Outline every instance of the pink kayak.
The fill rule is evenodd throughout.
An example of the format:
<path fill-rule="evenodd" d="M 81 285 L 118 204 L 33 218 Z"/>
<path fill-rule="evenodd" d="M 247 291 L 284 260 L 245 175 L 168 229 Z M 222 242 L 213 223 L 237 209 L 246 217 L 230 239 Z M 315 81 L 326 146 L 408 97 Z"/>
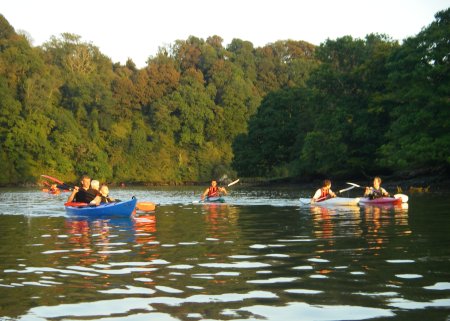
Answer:
<path fill-rule="evenodd" d="M 359 204 L 362 205 L 395 205 L 402 204 L 404 200 L 400 197 L 383 197 L 371 199 L 366 197 L 362 197 L 361 199 L 360 197 Z"/>

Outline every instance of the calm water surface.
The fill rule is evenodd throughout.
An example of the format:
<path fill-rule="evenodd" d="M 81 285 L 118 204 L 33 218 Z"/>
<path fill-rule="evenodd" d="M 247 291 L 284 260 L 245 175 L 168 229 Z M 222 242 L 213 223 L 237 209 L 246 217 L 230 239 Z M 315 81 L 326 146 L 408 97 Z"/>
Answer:
<path fill-rule="evenodd" d="M 338 208 L 300 207 L 297 199 L 310 193 L 299 190 L 247 190 L 234 188 L 225 205 L 193 204 L 203 189 L 194 188 L 112 189 L 111 193 L 122 200 L 135 195 L 139 200 L 160 203 L 155 212 L 128 219 L 87 219 L 67 216 L 62 205 L 69 194 L 51 195 L 28 189 L 0 189 L 0 320 L 159 320 L 270 320 L 277 321 L 308 320 L 450 320 L 450 203 L 448 194 L 411 194 L 408 207 L 356 207 Z"/>

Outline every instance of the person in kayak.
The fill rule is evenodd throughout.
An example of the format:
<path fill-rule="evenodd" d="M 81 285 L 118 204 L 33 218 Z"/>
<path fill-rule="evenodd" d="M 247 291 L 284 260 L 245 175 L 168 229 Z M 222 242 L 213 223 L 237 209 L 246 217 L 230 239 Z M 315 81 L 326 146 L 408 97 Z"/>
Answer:
<path fill-rule="evenodd" d="M 117 201 L 113 198 L 109 197 L 109 188 L 106 186 L 108 185 L 102 185 L 99 190 L 99 194 L 89 203 L 93 205 L 98 205 L 101 203 L 111 203 Z"/>
<path fill-rule="evenodd" d="M 383 188 L 381 186 L 382 181 L 380 177 L 378 177 L 378 176 L 374 178 L 372 187 L 366 187 L 365 190 L 364 197 L 367 197 L 371 199 L 378 198 L 385 196 L 389 196 L 389 193 Z"/>
<path fill-rule="evenodd" d="M 67 201 L 68 202 L 72 202 L 89 203 L 97 196 L 98 192 L 99 191 L 92 188 L 91 187 L 91 178 L 87 175 L 83 175 L 80 182 L 81 184 L 81 188 L 77 186 L 75 186 L 72 192 Z"/>
<path fill-rule="evenodd" d="M 207 198 L 214 197 L 219 197 L 221 194 L 222 193 L 226 195 L 228 194 L 225 188 L 217 186 L 217 182 L 216 180 L 212 180 L 211 182 L 211 186 L 206 189 L 202 195 L 201 199 L 204 200 L 205 197 L 209 197 Z"/>
<path fill-rule="evenodd" d="M 58 189 L 57 184 L 51 184 L 49 191 L 49 193 L 54 194 L 59 194 L 60 192 L 59 187 Z"/>
<path fill-rule="evenodd" d="M 323 183 L 322 187 L 317 190 L 314 195 L 312 199 L 311 198 L 311 203 L 312 203 L 325 200 L 331 198 L 336 197 L 336 195 L 331 189 L 331 181 L 327 179 L 323 181 Z"/>
<path fill-rule="evenodd" d="M 100 182 L 97 180 L 91 180 L 90 187 L 92 189 L 96 191 L 97 193 L 98 194 L 100 186 Z"/>

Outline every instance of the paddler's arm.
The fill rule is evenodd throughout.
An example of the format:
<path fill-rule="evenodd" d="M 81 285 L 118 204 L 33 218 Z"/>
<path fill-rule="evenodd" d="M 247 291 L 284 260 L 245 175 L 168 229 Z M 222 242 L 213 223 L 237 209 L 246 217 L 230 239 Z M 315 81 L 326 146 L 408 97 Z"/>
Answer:
<path fill-rule="evenodd" d="M 201 196 L 201 199 L 204 200 L 204 199 L 207 195 L 209 191 L 209 188 L 207 188 Z"/>
<path fill-rule="evenodd" d="M 332 198 L 336 197 L 336 195 L 330 188 L 329 193 L 330 197 Z"/>
<path fill-rule="evenodd" d="M 68 202 L 72 202 L 75 196 L 78 192 L 79 191 L 79 187 L 77 186 L 76 185 L 73 189 L 73 190 L 67 201 Z"/>
<path fill-rule="evenodd" d="M 101 202 L 101 197 L 102 196 L 98 195 L 88 204 L 92 205 L 96 205 L 96 206 L 100 204 Z"/>
<path fill-rule="evenodd" d="M 228 193 L 224 187 L 220 187 L 219 190 L 219 191 L 225 193 L 223 194 L 228 195 Z"/>
<path fill-rule="evenodd" d="M 320 198 L 321 192 L 319 188 L 315 193 L 312 199 L 311 198 L 311 203 L 314 203 Z"/>

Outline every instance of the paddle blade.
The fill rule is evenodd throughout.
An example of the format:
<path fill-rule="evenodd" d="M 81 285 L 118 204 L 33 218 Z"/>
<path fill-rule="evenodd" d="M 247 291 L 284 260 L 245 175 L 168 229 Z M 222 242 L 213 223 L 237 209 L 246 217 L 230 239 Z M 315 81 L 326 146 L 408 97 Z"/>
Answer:
<path fill-rule="evenodd" d="M 232 182 L 227 185 L 228 187 L 233 185 L 239 182 L 239 179 L 236 180 Z"/>
<path fill-rule="evenodd" d="M 42 175 L 40 176 L 48 179 L 56 183 L 60 184 L 64 184 L 64 183 L 56 178 L 46 175 Z"/>
<path fill-rule="evenodd" d="M 151 202 L 138 202 L 136 206 L 136 210 L 142 211 L 144 212 L 148 212 L 155 211 L 156 205 L 155 203 Z"/>
<path fill-rule="evenodd" d="M 345 183 L 351 185 L 352 185 L 352 186 L 361 188 L 363 187 L 359 185 L 354 183 L 348 182 Z"/>
<path fill-rule="evenodd" d="M 343 189 L 338 191 L 337 193 L 341 193 L 352 189 L 356 187 L 355 186 L 351 186 L 351 187 Z"/>

